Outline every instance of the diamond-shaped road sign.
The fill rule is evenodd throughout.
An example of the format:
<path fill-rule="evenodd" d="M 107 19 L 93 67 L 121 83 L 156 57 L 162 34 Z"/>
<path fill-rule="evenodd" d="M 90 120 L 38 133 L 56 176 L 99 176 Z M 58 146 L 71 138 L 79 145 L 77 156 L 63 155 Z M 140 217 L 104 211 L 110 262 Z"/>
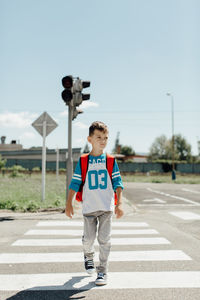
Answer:
<path fill-rule="evenodd" d="M 33 127 L 38 131 L 41 136 L 43 136 L 43 124 L 45 120 L 46 122 L 46 136 L 52 132 L 58 125 L 50 116 L 47 112 L 45 112 L 39 116 L 38 119 L 35 120 L 32 124 Z"/>

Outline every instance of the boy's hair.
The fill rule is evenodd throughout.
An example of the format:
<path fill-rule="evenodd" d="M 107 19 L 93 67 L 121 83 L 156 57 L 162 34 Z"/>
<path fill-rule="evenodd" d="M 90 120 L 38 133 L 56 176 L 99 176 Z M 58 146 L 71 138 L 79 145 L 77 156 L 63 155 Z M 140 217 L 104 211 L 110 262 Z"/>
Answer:
<path fill-rule="evenodd" d="M 106 133 L 108 132 L 108 128 L 107 125 L 100 121 L 96 121 L 92 123 L 89 128 L 89 136 L 92 136 L 93 135 L 95 130 L 98 130 L 102 132 Z"/>

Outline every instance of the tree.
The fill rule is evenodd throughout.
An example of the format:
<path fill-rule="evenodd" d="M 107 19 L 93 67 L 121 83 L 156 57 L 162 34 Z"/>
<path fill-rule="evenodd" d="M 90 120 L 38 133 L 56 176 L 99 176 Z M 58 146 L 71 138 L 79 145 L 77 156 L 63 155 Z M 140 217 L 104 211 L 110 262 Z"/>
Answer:
<path fill-rule="evenodd" d="M 185 138 L 180 135 L 182 134 L 177 134 L 179 135 L 175 135 L 174 143 L 175 145 L 175 153 L 179 160 L 188 161 L 190 161 L 192 157 L 191 150 L 191 145 L 187 142 Z"/>
<path fill-rule="evenodd" d="M 0 170 L 4 167 L 7 161 L 5 158 L 3 161 L 1 154 L 0 157 Z"/>
<path fill-rule="evenodd" d="M 121 149 L 120 154 L 122 154 L 126 156 L 128 156 L 135 155 L 135 151 L 133 150 L 131 146 L 122 146 Z"/>
<path fill-rule="evenodd" d="M 150 149 L 149 157 L 151 160 L 162 159 L 172 159 L 172 139 L 167 139 L 165 135 L 161 135 L 161 136 L 156 138 L 152 145 Z M 187 142 L 185 138 L 180 135 L 182 134 L 179 134 L 174 136 L 174 144 L 175 160 L 184 161 L 190 161 L 192 157 L 191 150 L 191 145 Z"/>
<path fill-rule="evenodd" d="M 167 159 L 167 150 L 169 147 L 169 143 L 166 136 L 164 135 L 159 136 L 161 137 L 157 137 L 153 143 L 150 148 L 149 158 L 153 160 L 160 159 Z"/>

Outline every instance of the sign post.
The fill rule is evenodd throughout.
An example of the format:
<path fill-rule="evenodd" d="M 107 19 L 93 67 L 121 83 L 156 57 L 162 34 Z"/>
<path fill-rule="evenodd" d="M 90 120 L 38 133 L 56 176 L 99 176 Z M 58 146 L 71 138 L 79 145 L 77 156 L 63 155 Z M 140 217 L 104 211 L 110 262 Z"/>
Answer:
<path fill-rule="evenodd" d="M 40 117 L 33 122 L 32 125 L 38 132 L 43 138 L 42 155 L 42 201 L 46 200 L 45 199 L 45 189 L 46 165 L 46 136 L 52 132 L 58 125 L 57 124 L 50 116 L 47 112 L 44 112 Z"/>
<path fill-rule="evenodd" d="M 56 177 L 58 181 L 59 173 L 59 149 L 57 146 L 56 153 Z"/>

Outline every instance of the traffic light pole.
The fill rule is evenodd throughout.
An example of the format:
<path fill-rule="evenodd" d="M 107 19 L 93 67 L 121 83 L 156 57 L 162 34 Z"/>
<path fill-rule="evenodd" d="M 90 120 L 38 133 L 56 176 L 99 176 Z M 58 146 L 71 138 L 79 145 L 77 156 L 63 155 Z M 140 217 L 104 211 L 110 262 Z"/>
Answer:
<path fill-rule="evenodd" d="M 82 112 L 81 110 L 76 109 L 76 106 L 78 106 L 85 100 L 89 100 L 90 98 L 90 94 L 86 94 L 82 93 L 82 90 L 90 86 L 90 81 L 83 81 L 78 78 L 74 81 L 75 78 L 71 75 L 69 75 L 62 78 L 62 84 L 64 88 L 64 89 L 61 94 L 62 98 L 67 106 L 68 106 L 68 153 L 66 168 L 67 166 L 66 175 L 66 200 L 67 202 L 69 191 L 69 186 L 72 179 L 73 171 L 72 147 L 72 121 L 76 118 L 78 114 Z"/>
<path fill-rule="evenodd" d="M 71 102 L 68 106 L 68 151 L 67 168 L 67 173 L 66 180 L 67 178 L 66 185 L 66 200 L 67 202 L 69 187 L 72 177 L 73 171 L 73 167 L 72 150 L 72 119 L 73 109 L 73 105 Z"/>

